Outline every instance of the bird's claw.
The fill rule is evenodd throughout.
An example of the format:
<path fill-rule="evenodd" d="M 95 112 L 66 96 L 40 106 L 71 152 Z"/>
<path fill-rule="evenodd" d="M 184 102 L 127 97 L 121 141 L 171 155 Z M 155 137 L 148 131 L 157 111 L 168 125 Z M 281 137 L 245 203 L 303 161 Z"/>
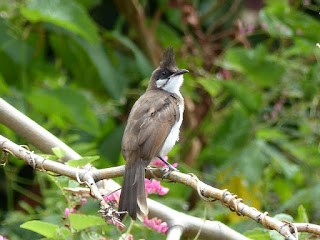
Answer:
<path fill-rule="evenodd" d="M 168 171 L 166 167 L 166 171 L 167 170 L 165 174 L 163 174 L 162 179 L 162 180 L 168 176 L 172 171 L 176 171 L 179 172 L 179 170 L 174 167 L 172 166 L 173 165 L 169 166 Z"/>

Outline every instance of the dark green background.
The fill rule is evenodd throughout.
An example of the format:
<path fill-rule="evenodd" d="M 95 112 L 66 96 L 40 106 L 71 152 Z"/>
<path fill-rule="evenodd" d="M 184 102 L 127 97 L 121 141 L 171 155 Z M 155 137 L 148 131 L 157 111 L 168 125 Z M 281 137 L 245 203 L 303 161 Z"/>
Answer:
<path fill-rule="evenodd" d="M 225 188 L 243 198 L 245 203 L 263 212 L 293 221 L 319 223 L 320 171 L 319 141 L 320 137 L 320 96 L 319 92 L 320 72 L 319 60 L 320 50 L 315 44 L 320 41 L 319 1 L 276 0 L 262 1 L 185 1 L 163 0 L 152 1 L 52 0 L 34 0 L 22 1 L 0 0 L 0 96 L 29 117 L 54 134 L 83 156 L 99 155 L 100 159 L 91 163 L 96 167 L 103 168 L 125 164 L 120 153 L 121 139 L 128 114 L 133 104 L 145 90 L 149 77 L 161 58 L 161 50 L 169 46 L 174 46 L 178 67 L 191 70 L 185 77 L 182 94 L 185 98 L 186 108 L 180 141 L 169 155 L 169 162 L 178 162 L 180 171 L 194 173 L 202 180 L 218 188 Z M 10 156 L 8 165 L 0 169 L 1 187 L 0 234 L 10 239 L 40 239 L 40 235 L 18 227 L 24 222 L 36 219 L 59 226 L 60 239 L 98 239 L 101 234 L 101 225 L 71 233 L 69 228 L 62 227 L 69 221 L 62 219 L 65 207 L 73 207 L 80 202 L 60 189 L 64 186 L 76 186 L 76 183 L 65 178 L 54 179 L 42 173 L 36 173 L 21 161 Z M 196 193 L 183 185 L 163 184 L 171 189 L 166 196 L 150 196 L 175 209 L 198 217 L 218 220 L 254 239 L 281 239 L 277 234 L 263 229 L 252 220 L 237 215 L 224 208 L 217 202 L 206 204 L 198 198 Z M 132 231 L 135 238 L 158 239 L 165 237 L 146 228 L 140 223 L 136 223 Z M 98 217 L 98 204 L 91 200 L 77 211 Z M 27 144 L 24 140 L 4 126 L 0 125 L 0 133 L 18 144 Z M 118 240 L 119 234 L 113 226 L 104 226 L 105 236 Z M 141 11 L 140 19 L 132 6 L 137 6 Z"/>

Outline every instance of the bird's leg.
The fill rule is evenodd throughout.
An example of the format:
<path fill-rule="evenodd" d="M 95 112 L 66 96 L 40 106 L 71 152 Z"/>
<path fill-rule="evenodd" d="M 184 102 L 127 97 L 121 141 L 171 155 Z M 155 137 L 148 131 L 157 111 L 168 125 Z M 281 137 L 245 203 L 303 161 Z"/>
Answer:
<path fill-rule="evenodd" d="M 160 156 L 158 156 L 159 159 L 168 166 L 169 170 L 162 176 L 162 179 L 167 177 L 172 171 L 180 171 L 174 167 L 168 162 L 165 160 Z"/>

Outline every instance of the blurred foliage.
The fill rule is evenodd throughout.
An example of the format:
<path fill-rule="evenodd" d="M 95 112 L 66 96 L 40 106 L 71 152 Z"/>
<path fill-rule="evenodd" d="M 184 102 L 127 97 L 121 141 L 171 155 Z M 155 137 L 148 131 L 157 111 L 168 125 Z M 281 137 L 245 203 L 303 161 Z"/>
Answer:
<path fill-rule="evenodd" d="M 320 51 L 315 44 L 320 41 L 319 0 L 291 1 L 282 0 L 252 1 L 213 1 L 209 0 L 187 1 L 162 0 L 152 1 L 136 1 L 144 18 L 137 18 L 129 12 L 135 8 L 126 8 L 134 1 L 68 0 L 1 0 L 0 8 L 0 96 L 61 139 L 80 154 L 87 157 L 78 162 L 69 162 L 70 166 L 83 165 L 91 162 L 97 169 L 124 164 L 120 152 L 122 135 L 128 114 L 134 102 L 144 91 L 154 66 L 153 59 L 160 59 L 157 49 L 171 45 L 175 48 L 178 67 L 190 69 L 182 89 L 186 105 L 181 141 L 169 154 L 170 162 L 178 161 L 181 172 L 193 172 L 206 182 L 218 188 L 226 188 L 244 199 L 245 203 L 273 216 L 291 221 L 320 223 L 320 211 L 317 205 L 320 194 L 320 164 L 319 151 L 320 129 L 319 121 L 320 113 Z M 121 234 L 114 226 L 103 224 L 97 213 L 98 205 L 92 198 L 82 206 L 80 199 L 62 191 L 63 187 L 77 187 L 78 183 L 63 177 L 54 177 L 40 173 L 35 173 L 21 161 L 10 156 L 9 164 L 0 170 L 2 183 L 0 219 L 1 223 L 0 234 L 10 239 L 97 239 L 105 237 L 118 239 Z M 165 183 L 166 187 L 172 188 L 166 196 L 153 198 L 169 206 L 192 215 L 221 221 L 253 239 L 281 239 L 277 233 L 266 230 L 252 220 L 241 218 L 216 203 L 208 205 L 204 214 L 204 205 L 195 192 L 183 185 L 173 189 L 171 184 Z M 137 222 L 132 231 L 135 238 L 164 239 L 163 235 L 154 232 Z M 0 133 L 19 144 L 25 144 L 24 140 L 4 126 L 0 125 Z M 77 212 L 65 218 L 64 208 L 75 208 Z M 299 239 L 305 239 L 308 235 L 302 233 Z M 148 49 L 156 41 L 156 48 Z M 138 24 L 137 19 L 145 20 Z"/>

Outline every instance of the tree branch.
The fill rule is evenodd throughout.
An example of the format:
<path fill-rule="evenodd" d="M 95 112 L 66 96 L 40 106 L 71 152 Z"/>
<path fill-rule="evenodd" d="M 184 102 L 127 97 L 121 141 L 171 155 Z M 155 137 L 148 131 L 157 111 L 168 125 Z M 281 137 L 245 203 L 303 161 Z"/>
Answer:
<path fill-rule="evenodd" d="M 52 149 L 54 147 L 59 147 L 65 150 L 66 152 L 64 159 L 77 159 L 81 158 L 81 156 L 48 131 L 43 131 L 44 129 L 28 117 L 13 107 L 1 98 L 0 99 L 0 123 L 6 126 L 12 130 L 21 137 L 41 151 L 49 154 L 53 154 Z"/>
<path fill-rule="evenodd" d="M 50 171 L 84 183 L 89 187 L 88 192 L 99 201 L 103 217 L 107 220 L 110 220 L 118 222 L 116 212 L 103 198 L 95 182 L 113 177 L 123 176 L 124 172 L 125 166 L 115 167 L 107 169 L 103 169 L 99 170 L 94 168 L 88 169 L 81 169 L 73 167 L 57 162 L 51 160 L 45 159 L 21 146 L 14 143 L 1 135 L 0 136 L 0 146 L 3 151 L 11 154 L 17 158 L 24 160 L 25 163 L 36 169 L 43 171 Z M 247 238 L 219 222 L 215 221 L 207 221 L 181 213 L 153 200 L 148 199 L 149 217 L 157 217 L 168 223 L 169 228 L 175 226 L 174 236 L 177 236 L 177 230 L 176 226 L 183 230 L 180 235 L 183 233 L 189 236 L 195 236 L 201 227 L 202 229 L 200 235 L 201 237 L 212 236 L 217 236 L 218 239 L 235 240 L 233 239 L 247 240 Z M 108 189 L 109 192 L 119 189 L 119 185 L 114 182 L 111 185 L 113 189 Z M 155 174 L 162 174 L 156 169 L 150 170 Z M 171 232 L 169 236 L 173 236 Z"/>
<path fill-rule="evenodd" d="M 80 180 L 80 182 L 85 182 L 90 189 L 89 191 L 99 202 L 103 216 L 106 220 L 115 217 L 115 212 L 104 200 L 95 183 L 108 178 L 123 176 L 125 167 L 122 166 L 99 170 L 94 168 L 88 170 L 71 167 L 61 163 L 42 158 L 27 149 L 12 142 L 1 135 L 0 136 L 0 147 L 5 154 L 9 153 L 20 159 L 24 160 L 26 164 L 31 166 L 36 169 L 44 171 L 49 171 L 69 177 L 75 180 Z M 27 131 L 29 135 L 37 135 L 50 136 L 49 132 L 31 120 L 0 98 L 0 109 L 4 111 L 4 107 L 12 111 L 11 119 L 15 120 L 17 126 L 24 126 L 24 120 L 31 121 L 28 125 L 29 129 Z M 149 216 L 157 216 L 159 219 L 161 214 L 161 218 L 165 221 L 172 219 L 179 213 L 181 217 L 187 219 L 188 215 L 176 211 L 158 202 L 148 199 Z M 219 234 L 224 237 L 220 239 L 235 240 L 249 240 L 246 237 L 236 232 L 222 223 L 211 229 L 202 230 L 200 236 L 200 237 L 209 235 L 211 236 Z M 198 219 L 198 221 L 193 222 L 183 221 L 185 225 L 169 225 L 175 223 L 171 220 L 168 224 L 169 228 L 174 227 L 173 233 L 178 231 L 176 226 L 180 226 L 182 230 L 179 235 L 186 234 L 195 236 L 202 225 L 198 225 L 204 220 Z M 108 181 L 110 182 L 108 192 L 111 192 L 120 188 L 119 184 L 111 180 Z M 8 122 L 4 118 L 9 115 L 5 114 L 0 114 L 0 123 Z M 18 134 L 24 133 L 26 130 L 21 127 L 16 128 Z M 49 143 L 62 142 L 52 135 L 55 141 Z M 225 229 L 225 232 L 221 233 L 215 233 L 221 229 Z M 212 226 L 216 225 L 218 222 L 212 222 Z M 70 148 L 65 148 L 66 152 L 68 153 Z M 54 147 L 57 145 L 52 145 L 49 152 Z M 40 147 L 44 150 L 43 145 L 40 144 Z M 190 220 L 194 221 L 195 217 L 192 217 Z M 41 141 L 46 141 L 43 136 Z M 33 139 L 33 136 L 27 136 L 32 139 Z M 173 236 L 171 232 L 169 236 Z M 165 213 L 162 209 L 166 211 Z"/>
<path fill-rule="evenodd" d="M 226 190 L 217 189 L 202 182 L 194 174 L 185 174 L 178 172 L 171 172 L 167 178 L 173 181 L 181 183 L 191 187 L 196 190 L 203 198 L 207 198 L 211 197 L 215 200 L 219 200 L 225 206 L 239 215 L 246 216 L 262 224 L 268 229 L 275 230 L 285 237 L 285 239 L 297 239 L 291 234 L 295 228 L 300 232 L 307 232 L 320 235 L 320 225 L 305 223 L 290 223 L 280 221 L 268 216 L 268 213 L 262 213 L 257 210 L 242 203 L 241 199 Z M 81 181 L 85 181 L 93 193 L 94 197 L 98 199 L 101 205 L 109 211 L 115 213 L 107 203 L 103 203 L 104 201 L 96 186 L 95 182 L 103 179 L 122 176 L 124 173 L 124 166 L 122 166 L 99 170 L 94 168 L 87 170 L 74 168 L 60 163 L 45 159 L 12 142 L 0 135 L 0 145 L 3 151 L 9 152 L 18 158 L 24 160 L 27 164 L 36 168 L 54 172 L 75 179 L 79 178 Z M 148 200 L 148 206 L 150 210 L 149 217 L 157 217 L 167 222 L 169 227 L 176 227 L 170 231 L 170 236 L 182 235 L 179 229 L 183 229 L 184 234 L 193 236 L 198 232 L 200 227 L 202 228 L 200 237 L 215 236 L 219 239 L 235 239 L 246 239 L 245 237 L 219 222 L 207 221 L 178 212 L 164 205 L 149 199 Z M 149 169 L 146 173 L 146 177 L 161 177 L 166 169 Z M 119 185 L 113 185 L 118 187 Z"/>
<path fill-rule="evenodd" d="M 170 173 L 167 178 L 175 182 L 181 183 L 198 191 L 199 196 L 208 201 L 219 200 L 223 206 L 228 207 L 231 211 L 235 211 L 240 216 L 246 216 L 256 221 L 268 229 L 275 230 L 287 239 L 297 239 L 291 234 L 295 229 L 299 232 L 305 232 L 320 235 L 320 225 L 305 223 L 289 223 L 285 221 L 280 221 L 268 216 L 268 213 L 263 213 L 252 207 L 246 205 L 235 195 L 226 190 L 221 190 L 213 187 L 202 182 L 193 174 L 186 174 L 174 171 Z M 10 153 L 16 157 L 25 161 L 25 163 L 33 167 L 33 168 L 56 173 L 85 182 L 90 189 L 94 196 L 99 202 L 105 214 L 110 214 L 103 217 L 115 217 L 115 211 L 105 202 L 98 189 L 95 183 L 98 181 L 115 177 L 123 176 L 124 172 L 125 166 L 121 166 L 99 170 L 94 168 L 88 170 L 71 167 L 61 163 L 52 161 L 41 157 L 21 146 L 17 145 L 4 137 L 0 135 L 0 147 L 5 154 Z M 172 240 L 174 236 L 180 236 L 183 234 L 195 236 L 201 227 L 201 230 L 200 237 L 215 236 L 219 239 L 248 239 L 219 222 L 207 221 L 178 212 L 164 205 L 149 199 L 148 198 L 149 217 L 157 217 L 167 222 L 169 227 L 174 229 L 169 231 L 169 235 Z M 151 178 L 155 177 L 160 178 L 162 177 L 167 168 L 158 169 L 147 168 L 146 177 Z M 111 180 L 113 189 L 111 191 L 119 188 L 118 184 Z M 38 134 L 47 131 L 39 126 L 35 129 L 39 130 Z M 3 122 L 3 115 L 0 115 L 0 122 Z M 5 101 L 0 101 L 0 109 L 2 109 L 2 103 Z M 24 118 L 19 118 L 19 121 Z"/>

